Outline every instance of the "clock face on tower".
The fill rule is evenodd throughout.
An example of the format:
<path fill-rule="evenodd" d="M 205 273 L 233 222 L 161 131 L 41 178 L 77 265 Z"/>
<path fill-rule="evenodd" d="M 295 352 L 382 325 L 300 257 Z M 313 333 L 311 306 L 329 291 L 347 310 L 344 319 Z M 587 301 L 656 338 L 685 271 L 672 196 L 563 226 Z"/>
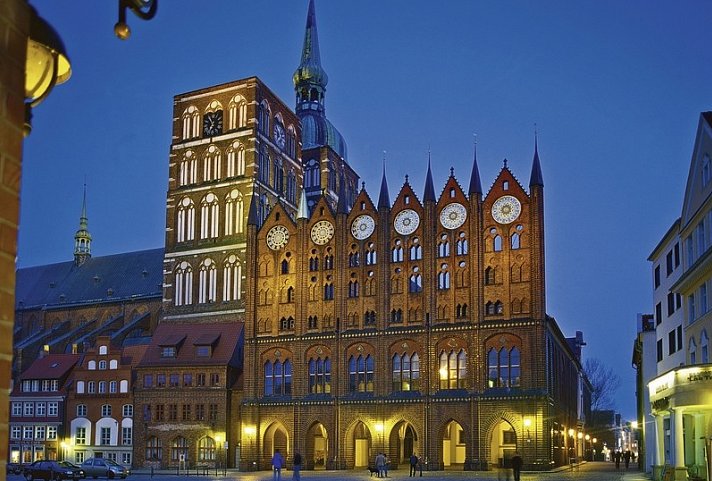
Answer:
<path fill-rule="evenodd" d="M 515 221 L 519 216 L 521 212 L 521 204 L 517 198 L 506 194 L 495 201 L 492 207 L 492 215 L 495 221 L 501 224 L 509 224 Z"/>
<path fill-rule="evenodd" d="M 267 244 L 270 249 L 275 250 L 279 250 L 283 248 L 287 243 L 289 239 L 289 233 L 286 227 L 281 225 L 277 225 L 270 229 L 267 234 L 266 239 Z"/>
<path fill-rule="evenodd" d="M 394 222 L 394 227 L 397 233 L 404 235 L 408 235 L 414 232 L 418 228 L 420 221 L 419 215 L 413 209 L 406 209 L 399 212 L 396 216 Z"/>
<path fill-rule="evenodd" d="M 284 149 L 285 144 L 286 140 L 284 127 L 280 123 L 276 122 L 274 125 L 273 133 L 273 137 L 275 142 L 280 149 Z"/>
<path fill-rule="evenodd" d="M 351 232 L 354 238 L 358 240 L 363 240 L 371 236 L 375 228 L 375 221 L 371 216 L 363 214 L 365 215 L 360 215 L 353 220 L 351 227 Z"/>
<path fill-rule="evenodd" d="M 318 245 L 323 245 L 329 242 L 334 234 L 334 226 L 329 221 L 323 220 L 314 224 L 311 230 L 311 238 L 314 243 Z"/>
<path fill-rule="evenodd" d="M 223 114 L 222 109 L 214 112 L 209 112 L 204 115 L 203 124 L 203 130 L 204 136 L 212 137 L 218 135 L 222 133 L 223 125 Z"/>
<path fill-rule="evenodd" d="M 443 227 L 447 229 L 455 229 L 463 225 L 467 217 L 467 210 L 462 204 L 455 202 L 445 205 L 440 214 L 440 222 Z"/>

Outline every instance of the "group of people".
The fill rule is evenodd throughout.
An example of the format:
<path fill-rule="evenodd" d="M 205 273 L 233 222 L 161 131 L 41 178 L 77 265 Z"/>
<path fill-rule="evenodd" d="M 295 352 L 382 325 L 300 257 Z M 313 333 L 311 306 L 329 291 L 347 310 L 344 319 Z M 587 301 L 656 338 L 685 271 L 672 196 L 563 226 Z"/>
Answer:
<path fill-rule="evenodd" d="M 418 457 L 415 452 L 411 454 L 409 459 L 410 467 L 409 477 L 415 477 L 418 470 L 421 478 L 423 475 L 423 466 L 422 459 Z"/>
<path fill-rule="evenodd" d="M 388 477 L 388 471 L 389 461 L 383 452 L 379 452 L 375 458 L 375 465 L 377 477 L 381 478 Z"/>
<path fill-rule="evenodd" d="M 626 470 L 628 469 L 631 461 L 635 462 L 635 453 L 628 450 L 621 452 L 620 450 L 616 450 L 613 454 L 613 457 L 615 464 L 616 469 L 619 470 L 621 461 L 623 459 Z"/>

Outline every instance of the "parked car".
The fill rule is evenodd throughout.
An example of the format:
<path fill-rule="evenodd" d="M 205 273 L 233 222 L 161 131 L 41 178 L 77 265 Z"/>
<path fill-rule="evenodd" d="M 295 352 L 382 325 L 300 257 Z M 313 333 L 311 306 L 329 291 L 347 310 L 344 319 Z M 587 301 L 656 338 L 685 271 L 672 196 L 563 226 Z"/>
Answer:
<path fill-rule="evenodd" d="M 77 480 L 85 477 L 84 471 L 80 468 L 66 461 L 46 460 L 40 460 L 32 463 L 24 468 L 24 476 L 29 481 L 37 479 L 47 480 L 46 481 L 67 479 L 72 480 Z"/>
<path fill-rule="evenodd" d="M 7 462 L 6 469 L 7 474 L 21 474 L 23 471 L 22 466 L 18 463 Z"/>
<path fill-rule="evenodd" d="M 129 470 L 123 466 L 115 462 L 105 458 L 90 458 L 81 463 L 81 469 L 83 469 L 87 477 L 91 476 L 96 479 L 98 477 L 105 477 L 112 479 L 116 477 L 125 478 L 130 474 Z"/>

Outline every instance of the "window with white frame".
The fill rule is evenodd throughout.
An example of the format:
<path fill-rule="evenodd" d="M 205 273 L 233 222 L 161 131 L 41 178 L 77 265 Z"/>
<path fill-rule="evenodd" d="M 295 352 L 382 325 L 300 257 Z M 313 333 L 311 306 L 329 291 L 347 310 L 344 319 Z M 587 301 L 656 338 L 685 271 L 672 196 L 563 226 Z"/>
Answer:
<path fill-rule="evenodd" d="M 101 410 L 102 417 L 110 417 L 112 414 L 112 406 L 109 404 L 103 404 Z"/>
<path fill-rule="evenodd" d="M 47 415 L 50 416 L 58 416 L 58 402 L 49 402 L 47 405 L 48 409 L 47 410 Z"/>
<path fill-rule="evenodd" d="M 214 262 L 212 259 L 208 258 L 201 263 L 199 275 L 199 290 L 198 303 L 207 303 L 216 301 L 217 280 L 217 270 Z"/>
<path fill-rule="evenodd" d="M 107 362 L 104 360 L 102 360 L 98 362 L 99 370 L 106 370 L 107 368 Z"/>
<path fill-rule="evenodd" d="M 122 445 L 132 445 L 132 427 L 122 427 Z"/>
<path fill-rule="evenodd" d="M 41 440 L 45 440 L 46 427 L 44 426 L 36 426 L 35 429 L 35 439 Z"/>
<path fill-rule="evenodd" d="M 182 119 L 182 139 L 184 140 L 200 136 L 200 126 L 201 126 L 199 110 L 194 106 L 190 106 L 183 112 Z"/>
<path fill-rule="evenodd" d="M 247 101 L 240 95 L 236 95 L 231 100 L 228 106 L 228 129 L 232 130 L 233 129 L 245 127 L 247 122 Z"/>
<path fill-rule="evenodd" d="M 32 426 L 24 426 L 23 429 L 23 439 L 33 439 L 34 430 Z"/>
<path fill-rule="evenodd" d="M 78 445 L 86 445 L 87 443 L 86 432 L 86 428 L 84 427 L 76 427 L 75 432 L 75 444 Z"/>
<path fill-rule="evenodd" d="M 76 386 L 76 390 L 77 394 L 83 394 L 85 391 L 85 382 L 83 381 L 77 381 Z"/>
<path fill-rule="evenodd" d="M 130 465 L 132 464 L 131 457 L 131 453 L 129 452 L 122 452 L 121 455 L 121 460 L 122 464 L 131 466 Z"/>
<path fill-rule="evenodd" d="M 113 359 L 109 361 L 109 368 L 110 370 L 114 370 L 118 369 L 118 364 L 117 360 Z"/>
<path fill-rule="evenodd" d="M 47 429 L 47 439 L 49 440 L 53 440 L 57 439 L 57 430 L 58 430 L 57 426 L 48 426 Z"/>
<path fill-rule="evenodd" d="M 109 392 L 112 393 L 116 393 L 117 391 L 117 381 L 110 381 L 109 384 Z"/>
<path fill-rule="evenodd" d="M 37 403 L 36 404 L 36 416 L 41 417 L 46 416 L 46 404 L 43 402 L 39 402 Z"/>
<path fill-rule="evenodd" d="M 22 434 L 22 428 L 19 426 L 12 425 L 14 426 L 11 426 L 10 435 L 10 439 L 20 439 Z"/>
<path fill-rule="evenodd" d="M 83 451 L 75 451 L 75 464 L 81 464 L 84 462 L 85 458 L 85 452 Z"/>
<path fill-rule="evenodd" d="M 188 262 L 184 261 L 176 268 L 175 281 L 175 306 L 188 305 L 193 303 L 192 297 L 193 275 L 192 268 Z"/>
<path fill-rule="evenodd" d="M 701 331 L 700 341 L 701 361 L 703 364 L 709 363 L 708 342 L 708 338 L 706 330 Z"/>
<path fill-rule="evenodd" d="M 84 404 L 78 404 L 76 410 L 76 415 L 79 417 L 86 417 L 87 415 L 87 406 Z"/>
<path fill-rule="evenodd" d="M 25 402 L 24 405 L 24 409 L 23 414 L 25 417 L 29 417 L 34 416 L 34 403 L 32 402 Z"/>
<path fill-rule="evenodd" d="M 22 407 L 22 403 L 20 402 L 13 402 L 12 405 L 12 416 L 22 416 L 22 411 L 23 413 Z"/>
<path fill-rule="evenodd" d="M 225 198 L 225 220 L 224 231 L 225 235 L 241 234 L 244 230 L 244 203 L 242 194 L 237 189 L 233 189 Z"/>
<path fill-rule="evenodd" d="M 110 445 L 111 443 L 111 429 L 108 427 L 101 427 L 100 430 L 100 444 L 103 445 Z"/>
<path fill-rule="evenodd" d="M 222 152 L 214 145 L 210 145 L 207 150 L 203 158 L 203 181 L 207 182 L 209 181 L 221 179 L 221 174 Z"/>
<path fill-rule="evenodd" d="M 242 279 L 242 267 L 236 255 L 231 254 L 225 262 L 223 270 L 223 301 L 232 301 L 241 299 Z"/>
<path fill-rule="evenodd" d="M 133 412 L 134 412 L 132 404 L 124 404 L 122 410 L 123 417 L 133 417 Z"/>
<path fill-rule="evenodd" d="M 102 394 L 106 393 L 106 381 L 99 381 L 98 386 L 98 391 L 101 395 Z"/>
<path fill-rule="evenodd" d="M 200 235 L 200 239 L 214 238 L 218 237 L 219 207 L 218 198 L 211 192 L 206 194 L 201 201 Z"/>
<path fill-rule="evenodd" d="M 245 149 L 239 141 L 235 141 L 227 150 L 227 176 L 230 177 L 241 176 L 245 175 Z"/>
<path fill-rule="evenodd" d="M 89 381 L 87 384 L 87 392 L 90 394 L 92 394 L 96 393 L 96 382 L 94 381 Z"/>
<path fill-rule="evenodd" d="M 179 203 L 177 209 L 177 215 L 176 238 L 177 242 L 194 241 L 195 231 L 195 207 L 193 202 L 189 197 L 184 197 Z"/>

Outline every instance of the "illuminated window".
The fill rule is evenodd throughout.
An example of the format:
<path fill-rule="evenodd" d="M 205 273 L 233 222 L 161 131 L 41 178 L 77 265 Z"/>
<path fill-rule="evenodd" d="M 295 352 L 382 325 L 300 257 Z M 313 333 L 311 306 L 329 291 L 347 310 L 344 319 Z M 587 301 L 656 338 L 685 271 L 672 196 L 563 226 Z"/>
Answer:
<path fill-rule="evenodd" d="M 324 359 L 320 358 L 309 360 L 309 393 L 330 393 L 331 371 L 331 362 L 328 357 Z"/>
<path fill-rule="evenodd" d="M 415 391 L 420 389 L 420 380 L 419 357 L 417 353 L 410 354 L 406 353 L 401 354 L 395 353 L 392 358 L 392 387 L 393 391 Z"/>
<path fill-rule="evenodd" d="M 179 202 L 177 209 L 177 215 L 176 238 L 177 242 L 182 242 L 194 240 L 195 232 L 195 207 L 193 202 L 190 198 L 186 197 Z"/>
<path fill-rule="evenodd" d="M 510 349 L 503 347 L 498 350 L 494 348 L 490 348 L 488 352 L 488 383 L 489 387 L 520 387 L 521 365 L 520 367 L 521 358 L 519 349 L 515 346 Z"/>
<path fill-rule="evenodd" d="M 454 389 L 466 387 L 466 354 L 463 348 L 458 351 L 452 350 L 448 352 L 441 350 L 439 367 L 440 389 Z"/>
<path fill-rule="evenodd" d="M 216 298 L 217 282 L 217 271 L 215 263 L 211 259 L 207 258 L 201 263 L 199 275 L 199 290 L 198 303 L 206 303 L 215 302 Z"/>
<path fill-rule="evenodd" d="M 265 384 L 265 390 L 264 392 L 266 396 L 279 395 L 290 395 L 292 383 L 292 367 L 290 359 L 282 361 L 277 360 L 273 361 L 266 361 L 264 365 Z"/>
<path fill-rule="evenodd" d="M 374 361 L 371 355 L 366 355 L 366 356 L 359 354 L 357 357 L 352 355 L 349 359 L 348 363 L 349 377 L 349 392 L 373 392 L 374 388 Z"/>

